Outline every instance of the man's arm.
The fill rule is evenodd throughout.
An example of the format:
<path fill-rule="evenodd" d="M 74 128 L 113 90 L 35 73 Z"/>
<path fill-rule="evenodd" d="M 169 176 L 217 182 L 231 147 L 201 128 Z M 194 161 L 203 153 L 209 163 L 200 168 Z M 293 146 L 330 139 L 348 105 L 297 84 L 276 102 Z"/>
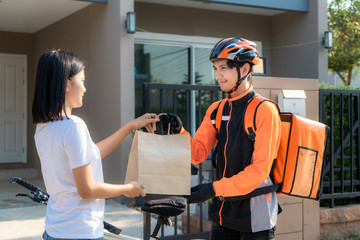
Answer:
<path fill-rule="evenodd" d="M 204 161 L 208 156 L 210 152 L 213 148 L 217 142 L 216 135 L 216 131 L 213 125 L 212 126 L 210 115 L 215 109 L 218 105 L 218 103 L 213 103 L 207 110 L 204 118 L 200 126 L 197 130 L 193 139 L 190 134 L 183 128 L 179 134 L 189 134 L 190 138 L 191 146 L 191 160 L 192 164 L 198 164 Z"/>

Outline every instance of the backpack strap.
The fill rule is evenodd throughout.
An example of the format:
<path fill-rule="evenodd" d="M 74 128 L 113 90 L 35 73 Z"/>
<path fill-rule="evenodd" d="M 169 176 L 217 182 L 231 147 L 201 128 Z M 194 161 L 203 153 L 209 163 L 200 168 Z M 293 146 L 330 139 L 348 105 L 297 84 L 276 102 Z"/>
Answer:
<path fill-rule="evenodd" d="M 227 101 L 221 100 L 218 107 L 215 121 L 215 126 L 217 133 L 217 139 L 219 139 L 220 129 L 221 124 L 222 116 L 223 109 L 226 102 Z"/>
<path fill-rule="evenodd" d="M 251 141 L 255 141 L 256 131 L 256 126 L 255 121 L 256 113 L 257 109 L 261 103 L 267 100 L 267 99 L 257 94 L 252 98 L 250 99 L 244 116 L 244 124 L 245 132 L 247 133 L 248 137 Z"/>
<path fill-rule="evenodd" d="M 255 96 L 248 101 L 249 102 L 247 107 L 246 110 L 244 118 L 244 124 L 245 132 L 247 133 L 248 137 L 251 141 L 255 141 L 256 131 L 256 114 L 257 110 L 261 103 L 268 101 L 274 104 L 278 110 L 279 113 L 280 111 L 278 105 L 274 102 L 268 99 L 257 94 Z"/>
<path fill-rule="evenodd" d="M 275 192 L 279 189 L 281 184 L 275 184 L 271 185 L 258 188 L 249 193 L 245 195 L 230 197 L 218 197 L 220 201 L 230 202 L 233 201 L 238 201 L 242 200 L 247 199 L 265 194 L 272 193 L 270 192 Z"/>
<path fill-rule="evenodd" d="M 220 100 L 218 105 L 217 110 L 215 121 L 215 127 L 217 134 L 216 133 L 216 138 L 219 139 L 220 137 L 220 128 L 221 124 L 222 116 L 223 109 L 226 102 L 227 101 L 221 100 Z M 215 169 L 216 169 L 216 158 L 218 150 L 218 145 L 217 143 L 212 153 L 211 158 L 212 164 Z"/>

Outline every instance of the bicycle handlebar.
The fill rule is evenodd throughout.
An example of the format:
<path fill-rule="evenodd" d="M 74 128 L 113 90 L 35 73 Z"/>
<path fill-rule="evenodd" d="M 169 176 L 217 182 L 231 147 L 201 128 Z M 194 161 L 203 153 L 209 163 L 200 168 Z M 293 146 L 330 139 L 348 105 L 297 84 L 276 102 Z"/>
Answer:
<path fill-rule="evenodd" d="M 31 196 L 27 194 L 18 194 L 15 196 L 26 196 L 28 197 L 32 200 L 39 203 L 47 204 L 47 202 L 49 198 L 49 194 L 44 191 L 36 186 L 28 182 L 21 178 L 17 177 L 13 177 L 9 179 L 10 184 L 11 183 L 16 183 L 31 191 L 31 194 L 32 192 L 33 196 Z"/>
<path fill-rule="evenodd" d="M 114 234 L 119 235 L 121 231 L 122 230 L 118 228 L 105 221 L 103 221 L 104 227 L 106 230 Z"/>
<path fill-rule="evenodd" d="M 31 193 L 35 196 L 31 196 L 27 194 L 21 193 L 19 193 L 15 196 L 23 196 L 28 197 L 35 202 L 47 204 L 47 202 L 50 196 L 49 194 L 38 187 L 23 179 L 18 177 L 11 177 L 9 180 L 10 183 L 16 183 L 27 189 L 31 191 Z M 106 230 L 114 234 L 119 235 L 121 231 L 122 230 L 112 225 L 105 221 L 103 221 L 104 227 Z"/>
<path fill-rule="evenodd" d="M 36 192 L 42 191 L 43 193 L 42 189 L 41 189 L 34 185 L 29 182 L 26 181 L 21 178 L 17 177 L 13 177 L 9 179 L 9 182 L 12 183 L 16 183 L 26 188 L 31 191 Z"/>

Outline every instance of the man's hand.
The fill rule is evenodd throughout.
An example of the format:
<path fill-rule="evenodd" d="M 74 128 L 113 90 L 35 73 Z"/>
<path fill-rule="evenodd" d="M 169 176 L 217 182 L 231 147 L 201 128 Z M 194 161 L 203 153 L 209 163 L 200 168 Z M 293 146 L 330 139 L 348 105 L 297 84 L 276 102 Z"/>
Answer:
<path fill-rule="evenodd" d="M 169 126 L 170 123 L 170 134 L 179 134 L 183 126 L 183 124 L 180 118 L 176 114 L 172 113 L 167 113 L 165 114 L 160 114 L 159 116 L 161 123 L 161 124 L 163 131 L 167 133 Z"/>
<path fill-rule="evenodd" d="M 188 203 L 198 203 L 203 202 L 215 196 L 215 192 L 212 183 L 207 183 L 205 184 L 200 184 L 191 188 L 191 195 L 189 196 L 183 196 L 188 199 Z"/>

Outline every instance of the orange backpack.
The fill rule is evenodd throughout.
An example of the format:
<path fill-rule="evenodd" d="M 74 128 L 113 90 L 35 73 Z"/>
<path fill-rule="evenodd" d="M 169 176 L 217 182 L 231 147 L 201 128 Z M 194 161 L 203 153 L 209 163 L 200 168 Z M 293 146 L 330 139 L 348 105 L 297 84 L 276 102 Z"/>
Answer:
<path fill-rule="evenodd" d="M 273 103 L 279 111 L 281 122 L 281 138 L 277 158 L 274 162 L 271 170 L 270 175 L 274 185 L 258 188 L 245 196 L 234 197 L 225 199 L 240 200 L 246 198 L 257 196 L 271 192 L 283 193 L 292 196 L 318 200 L 319 196 L 323 169 L 326 145 L 328 135 L 329 127 L 319 122 L 315 121 L 290 113 L 280 112 L 277 104 L 259 95 L 255 95 L 249 102 L 245 112 L 244 122 L 245 130 L 250 140 L 255 142 L 256 130 L 255 122 L 256 112 L 259 105 L 265 101 L 269 101 Z M 221 101 L 219 105 L 216 117 L 215 124 L 217 132 L 219 133 L 223 108 L 226 101 Z"/>

